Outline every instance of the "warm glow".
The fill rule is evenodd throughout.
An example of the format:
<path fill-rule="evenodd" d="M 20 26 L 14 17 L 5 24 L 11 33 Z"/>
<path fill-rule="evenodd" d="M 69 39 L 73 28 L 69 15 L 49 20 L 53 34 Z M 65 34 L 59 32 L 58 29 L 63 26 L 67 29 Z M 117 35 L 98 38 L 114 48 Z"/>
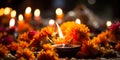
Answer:
<path fill-rule="evenodd" d="M 19 21 L 23 21 L 23 15 L 21 14 L 19 14 L 18 19 Z"/>
<path fill-rule="evenodd" d="M 10 13 L 11 8 L 7 7 L 6 7 L 4 11 L 4 14 L 7 15 Z"/>
<path fill-rule="evenodd" d="M 55 21 L 52 19 L 49 20 L 49 25 L 54 25 Z"/>
<path fill-rule="evenodd" d="M 38 9 L 37 8 L 34 12 L 34 16 L 40 16 L 40 10 Z"/>
<path fill-rule="evenodd" d="M 9 23 L 9 27 L 14 27 L 15 25 L 15 19 L 12 18 Z"/>
<path fill-rule="evenodd" d="M 16 11 L 14 9 L 11 13 L 11 17 L 13 17 L 13 19 L 16 15 Z"/>
<path fill-rule="evenodd" d="M 31 7 L 27 7 L 25 11 L 26 14 L 30 14 L 31 12 Z"/>
<path fill-rule="evenodd" d="M 112 22 L 111 21 L 107 21 L 106 24 L 108 27 L 111 26 Z"/>
<path fill-rule="evenodd" d="M 63 13 L 62 9 L 61 8 L 57 8 L 56 11 L 57 16 L 58 15 L 62 15 Z"/>
<path fill-rule="evenodd" d="M 60 38 L 64 38 L 63 34 L 58 24 L 56 23 L 58 30 L 59 36 Z"/>
<path fill-rule="evenodd" d="M 0 11 L 0 15 L 1 17 L 4 13 L 4 8 L 1 8 Z"/>
<path fill-rule="evenodd" d="M 79 24 L 81 23 L 80 19 L 77 18 L 75 21 L 78 25 Z"/>

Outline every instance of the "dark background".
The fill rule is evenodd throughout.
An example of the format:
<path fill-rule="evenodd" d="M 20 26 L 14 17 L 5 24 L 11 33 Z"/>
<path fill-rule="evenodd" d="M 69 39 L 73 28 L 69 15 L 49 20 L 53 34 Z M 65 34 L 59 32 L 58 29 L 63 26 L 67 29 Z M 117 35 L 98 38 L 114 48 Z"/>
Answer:
<path fill-rule="evenodd" d="M 54 12 L 57 7 L 61 7 L 63 10 L 63 11 L 65 14 L 69 11 L 74 9 L 77 5 L 82 4 L 86 5 L 89 9 L 95 13 L 95 14 L 104 19 L 119 19 L 120 17 L 120 6 L 119 2 L 120 4 L 119 0 L 95 0 L 96 2 L 96 3 L 92 5 L 88 3 L 88 0 L 61 0 L 62 2 L 61 3 L 63 4 L 59 4 L 60 2 L 59 3 L 60 0 L 4 0 L 0 0 L 0 8 L 9 7 L 10 7 L 17 11 L 17 14 L 21 14 L 20 13 L 24 14 L 25 9 L 27 6 L 31 6 L 32 8 L 32 12 L 37 8 L 39 8 L 41 11 L 41 16 L 44 18 L 54 18 L 55 12 Z M 57 2 L 55 1 L 59 1 Z M 56 5 L 57 4 L 59 5 Z"/>

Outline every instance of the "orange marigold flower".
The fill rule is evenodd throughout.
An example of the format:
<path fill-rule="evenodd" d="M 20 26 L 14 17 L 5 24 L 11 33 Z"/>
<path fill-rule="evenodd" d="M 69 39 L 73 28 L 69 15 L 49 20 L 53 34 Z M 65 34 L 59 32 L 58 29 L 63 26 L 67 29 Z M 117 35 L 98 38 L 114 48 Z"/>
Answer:
<path fill-rule="evenodd" d="M 58 55 L 49 44 L 45 45 L 44 46 L 44 50 L 43 48 L 37 56 L 38 60 L 59 60 L 58 57 Z"/>
<path fill-rule="evenodd" d="M 27 48 L 29 45 L 27 42 L 23 41 L 19 41 L 19 46 L 23 48 Z"/>
<path fill-rule="evenodd" d="M 19 44 L 15 42 L 12 42 L 11 44 L 7 46 L 10 51 L 15 51 L 19 49 Z"/>
<path fill-rule="evenodd" d="M 62 24 L 61 27 L 63 33 L 66 37 L 66 39 L 71 40 L 72 38 L 72 43 L 79 43 L 79 44 L 83 42 L 85 40 L 89 40 L 90 38 L 89 39 L 90 34 L 89 30 L 87 26 L 83 24 L 78 24 L 74 22 L 66 22 Z"/>
<path fill-rule="evenodd" d="M 28 32 L 24 32 L 24 33 L 18 36 L 18 41 L 25 41 L 29 43 L 30 41 L 30 39 L 28 37 Z"/>
<path fill-rule="evenodd" d="M 1 57 L 3 58 L 7 56 L 9 51 L 8 50 L 6 46 L 1 44 L 0 45 L 0 57 Z"/>
<path fill-rule="evenodd" d="M 98 36 L 93 38 L 91 42 L 93 45 L 97 45 L 97 46 L 102 44 L 103 42 L 104 44 L 108 42 L 109 34 L 109 33 L 110 32 L 106 31 L 104 32 L 103 32 L 99 34 L 98 35 Z"/>
<path fill-rule="evenodd" d="M 17 59 L 23 58 L 27 60 L 34 60 L 35 58 L 35 57 L 32 51 L 31 51 L 27 48 L 23 49 L 21 49 L 17 50 L 17 51 L 16 55 L 15 55 Z"/>

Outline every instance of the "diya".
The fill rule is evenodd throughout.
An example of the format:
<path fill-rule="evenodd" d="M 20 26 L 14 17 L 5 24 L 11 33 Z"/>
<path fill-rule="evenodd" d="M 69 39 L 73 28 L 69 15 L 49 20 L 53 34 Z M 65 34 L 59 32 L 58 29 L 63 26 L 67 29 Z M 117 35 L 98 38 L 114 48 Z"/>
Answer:
<path fill-rule="evenodd" d="M 80 51 L 80 47 L 82 46 L 79 45 L 67 44 L 57 44 L 53 45 L 57 51 L 57 53 L 58 53 L 60 58 L 65 58 L 66 57 L 70 58 L 75 56 L 78 51 Z"/>

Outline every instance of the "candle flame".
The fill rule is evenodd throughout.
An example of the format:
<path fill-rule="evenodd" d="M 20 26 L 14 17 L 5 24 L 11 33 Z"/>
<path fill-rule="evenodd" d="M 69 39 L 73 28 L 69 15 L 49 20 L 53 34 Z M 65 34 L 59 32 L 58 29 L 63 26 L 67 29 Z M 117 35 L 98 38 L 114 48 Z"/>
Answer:
<path fill-rule="evenodd" d="M 16 11 L 14 9 L 11 13 L 11 17 L 13 17 L 13 19 L 16 15 Z"/>
<path fill-rule="evenodd" d="M 56 11 L 57 16 L 58 15 L 62 15 L 63 13 L 62 9 L 61 8 L 57 8 Z"/>
<path fill-rule="evenodd" d="M 81 23 L 80 19 L 77 18 L 75 21 L 78 25 L 79 24 Z"/>
<path fill-rule="evenodd" d="M 40 16 L 40 10 L 38 9 L 37 8 L 34 12 L 34 16 Z"/>
<path fill-rule="evenodd" d="M 18 19 L 19 21 L 23 21 L 23 15 L 21 14 L 19 14 Z"/>
<path fill-rule="evenodd" d="M 111 21 L 107 21 L 106 24 L 108 27 L 112 25 L 112 22 Z"/>
<path fill-rule="evenodd" d="M 54 25 L 55 21 L 52 19 L 49 20 L 49 25 Z"/>
<path fill-rule="evenodd" d="M 4 8 L 1 8 L 0 11 L 0 15 L 1 17 L 4 13 Z"/>
<path fill-rule="evenodd" d="M 25 11 L 26 14 L 30 14 L 31 12 L 31 7 L 27 7 Z"/>
<path fill-rule="evenodd" d="M 59 36 L 60 38 L 64 38 L 63 34 L 58 24 L 56 23 L 58 30 Z"/>
<path fill-rule="evenodd" d="M 4 11 L 4 14 L 7 15 L 10 13 L 11 9 L 12 8 L 6 7 Z"/>
<path fill-rule="evenodd" d="M 9 23 L 9 27 L 11 27 L 15 26 L 15 19 L 12 18 Z"/>

